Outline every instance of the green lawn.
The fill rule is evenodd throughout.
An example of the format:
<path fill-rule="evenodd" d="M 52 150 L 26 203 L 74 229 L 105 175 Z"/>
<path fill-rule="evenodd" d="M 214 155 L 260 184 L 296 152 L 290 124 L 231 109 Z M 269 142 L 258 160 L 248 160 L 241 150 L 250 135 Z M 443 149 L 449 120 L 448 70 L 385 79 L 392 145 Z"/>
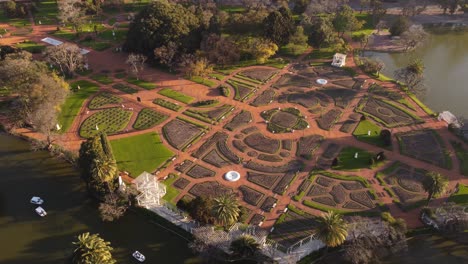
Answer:
<path fill-rule="evenodd" d="M 68 31 L 60 30 L 55 32 L 51 34 L 56 37 L 65 39 L 71 41 L 75 40 L 77 37 L 76 33 L 71 31 Z"/>
<path fill-rule="evenodd" d="M 299 56 L 305 52 L 308 48 L 308 46 L 307 45 L 303 46 L 295 45 L 291 44 L 287 44 L 287 45 L 281 47 L 279 51 L 279 54 L 282 55 L 292 57 L 294 58 Z"/>
<path fill-rule="evenodd" d="M 358 20 L 363 21 L 364 21 L 363 27 L 360 30 L 352 32 L 352 34 L 353 36 L 361 34 L 370 35 L 374 30 L 374 28 L 372 18 L 372 14 L 366 13 L 356 13 L 355 16 Z"/>
<path fill-rule="evenodd" d="M 106 42 L 98 41 L 93 39 L 91 40 L 86 40 L 80 41 L 80 45 L 81 44 L 94 50 L 98 51 L 102 51 L 107 49 L 111 47 L 112 46 L 110 43 Z"/>
<path fill-rule="evenodd" d="M 134 178 L 140 175 L 143 171 L 152 172 L 154 171 L 167 160 L 175 154 L 166 147 L 165 147 L 157 133 L 152 132 L 144 134 L 120 139 L 112 140 L 111 143 L 114 155 L 116 159 L 119 170 L 123 170 L 129 172 Z"/>
<path fill-rule="evenodd" d="M 448 201 L 457 203 L 458 204 L 468 204 L 468 185 L 458 184 L 458 191 L 450 196 L 448 200 Z"/>
<path fill-rule="evenodd" d="M 17 47 L 32 53 L 40 53 L 45 49 L 45 45 L 33 41 L 27 40 L 16 44 Z"/>
<path fill-rule="evenodd" d="M 73 122 L 79 111 L 84 101 L 99 90 L 99 86 L 96 84 L 85 80 L 81 80 L 71 84 L 73 92 L 69 95 L 64 104 L 61 108 L 61 112 L 58 118 L 58 122 L 62 127 L 61 132 L 66 132 L 69 128 Z M 77 85 L 81 86 L 79 90 L 77 90 Z"/>
<path fill-rule="evenodd" d="M 106 85 L 113 83 L 113 80 L 106 74 L 95 74 L 97 75 L 92 75 L 90 78 L 98 82 L 104 84 L 108 84 Z"/>
<path fill-rule="evenodd" d="M 35 24 L 39 24 L 39 20 L 40 21 L 42 25 L 50 25 L 57 24 L 58 10 L 56 1 L 52 1 L 48 0 L 49 1 L 40 1 L 36 4 L 37 6 L 37 12 L 34 13 Z"/>
<path fill-rule="evenodd" d="M 172 185 L 177 179 L 178 178 L 176 174 L 170 173 L 168 176 L 168 178 L 162 182 L 166 187 L 166 193 L 163 197 L 164 200 L 174 205 L 175 205 L 174 200 L 180 192 L 179 190 L 174 187 Z"/>
<path fill-rule="evenodd" d="M 466 176 L 468 176 L 468 149 L 464 148 L 462 143 L 452 142 L 451 142 L 456 154 L 456 155 L 460 162 L 460 173 Z"/>
<path fill-rule="evenodd" d="M 312 52 L 307 56 L 307 59 L 323 59 L 332 60 L 335 53 L 336 52 L 329 48 L 325 48 L 317 49 L 314 48 Z"/>
<path fill-rule="evenodd" d="M 167 97 L 178 101 L 184 103 L 188 104 L 192 102 L 195 98 L 191 97 L 179 92 L 173 90 L 169 88 L 165 88 L 161 90 L 158 93 Z"/>
<path fill-rule="evenodd" d="M 354 131 L 353 134 L 358 140 L 384 148 L 388 146 L 385 146 L 383 141 L 380 136 L 381 129 L 379 126 L 368 120 L 362 120 L 358 125 Z M 368 131 L 372 131 L 370 135 L 368 135 Z"/>
<path fill-rule="evenodd" d="M 115 36 L 114 37 L 112 33 L 113 31 L 111 30 L 106 30 L 99 33 L 98 36 L 101 39 L 109 41 L 121 42 L 125 40 L 127 33 L 128 30 L 124 29 L 119 29 L 114 31 L 115 34 Z"/>
<path fill-rule="evenodd" d="M 147 90 L 151 90 L 156 88 L 156 84 L 152 82 L 144 81 L 146 80 L 137 79 L 133 77 L 130 77 L 126 79 L 126 81 L 132 84 L 140 87 Z"/>
<path fill-rule="evenodd" d="M 339 162 L 337 166 L 333 167 L 333 169 L 340 170 L 355 170 L 363 168 L 370 168 L 370 161 L 372 154 L 364 150 L 358 148 L 352 147 L 343 148 L 338 157 Z M 355 158 L 356 151 L 358 154 L 358 158 Z"/>
<path fill-rule="evenodd" d="M 208 79 L 203 78 L 199 76 L 193 76 L 190 80 L 197 83 L 208 86 L 211 88 L 216 87 L 217 85 L 216 83 Z"/>

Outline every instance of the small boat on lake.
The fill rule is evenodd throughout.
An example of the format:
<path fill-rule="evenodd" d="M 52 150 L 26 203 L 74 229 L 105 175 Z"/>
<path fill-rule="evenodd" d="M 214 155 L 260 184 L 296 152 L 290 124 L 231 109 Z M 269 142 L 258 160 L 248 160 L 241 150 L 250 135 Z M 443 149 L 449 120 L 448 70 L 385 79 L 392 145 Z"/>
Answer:
<path fill-rule="evenodd" d="M 145 256 L 138 251 L 136 251 L 131 255 L 140 262 L 144 262 L 145 260 Z"/>
<path fill-rule="evenodd" d="M 45 210 L 41 207 L 40 206 L 35 209 L 36 213 L 42 217 L 46 216 L 47 214 Z"/>

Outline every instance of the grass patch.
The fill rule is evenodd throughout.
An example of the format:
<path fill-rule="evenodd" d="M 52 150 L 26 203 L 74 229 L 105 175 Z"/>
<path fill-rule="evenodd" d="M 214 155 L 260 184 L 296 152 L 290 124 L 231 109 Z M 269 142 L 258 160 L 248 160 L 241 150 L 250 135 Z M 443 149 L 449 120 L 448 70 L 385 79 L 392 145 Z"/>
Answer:
<path fill-rule="evenodd" d="M 468 204 L 468 185 L 458 184 L 457 188 L 457 192 L 453 193 L 449 198 L 448 201 L 450 202 L 454 202 L 458 204 Z"/>
<path fill-rule="evenodd" d="M 361 29 L 356 31 L 354 31 L 352 32 L 352 36 L 361 35 L 359 34 L 371 35 L 374 30 L 374 28 L 372 14 L 367 13 L 363 12 L 364 13 L 356 13 L 355 16 L 359 21 L 364 21 L 364 23 Z"/>
<path fill-rule="evenodd" d="M 289 63 L 289 61 L 282 58 L 273 58 L 275 59 L 270 59 L 268 60 L 263 64 L 258 63 L 256 60 L 244 60 L 234 65 L 228 66 L 230 67 L 220 68 L 216 68 L 215 70 L 222 73 L 227 75 L 231 73 L 237 69 L 245 67 L 259 65 L 266 66 L 270 66 L 275 68 L 282 69 Z"/>
<path fill-rule="evenodd" d="M 97 75 L 92 75 L 90 78 L 100 83 L 107 85 L 113 83 L 113 81 L 108 75 L 104 74 L 95 74 Z"/>
<path fill-rule="evenodd" d="M 143 80 L 132 77 L 130 77 L 126 79 L 127 82 L 142 88 L 147 90 L 151 90 L 156 88 L 156 84 L 152 82 L 150 82 Z"/>
<path fill-rule="evenodd" d="M 124 41 L 126 37 L 127 33 L 127 30 L 125 29 L 120 29 L 116 30 L 105 30 L 103 31 L 98 33 L 98 37 L 101 39 L 108 41 L 115 42 L 119 43 Z M 115 36 L 114 36 L 112 32 L 114 32 Z"/>
<path fill-rule="evenodd" d="M 194 76 L 189 79 L 190 80 L 199 84 L 205 85 L 210 87 L 211 88 L 216 87 L 217 85 L 216 83 L 208 79 L 203 78 L 199 76 Z"/>
<path fill-rule="evenodd" d="M 338 157 L 338 165 L 332 168 L 338 170 L 355 170 L 363 168 L 370 168 L 370 161 L 372 154 L 364 150 L 358 148 L 352 147 L 343 148 Z M 356 151 L 359 157 L 355 158 L 355 155 Z"/>
<path fill-rule="evenodd" d="M 308 48 L 307 44 L 303 46 L 299 45 L 292 44 L 288 44 L 286 45 L 281 47 L 279 51 L 280 56 L 281 55 L 295 58 L 303 54 Z"/>
<path fill-rule="evenodd" d="M 384 148 L 389 148 L 384 143 L 380 135 L 381 129 L 379 126 L 368 120 L 361 120 L 358 125 L 354 131 L 353 134 L 358 140 L 374 145 Z M 368 135 L 368 131 L 371 131 L 370 135 Z"/>
<path fill-rule="evenodd" d="M 221 5 L 217 7 L 219 8 L 217 9 L 224 11 L 228 13 L 242 13 L 246 11 L 246 8 L 242 6 Z"/>
<path fill-rule="evenodd" d="M 319 49 L 313 49 L 311 53 L 307 56 L 307 59 L 325 59 L 332 60 L 333 56 L 336 53 L 330 48 L 323 48 Z"/>
<path fill-rule="evenodd" d="M 99 89 L 98 85 L 88 81 L 84 80 L 79 81 L 75 82 L 70 85 L 73 91 L 68 97 L 65 102 L 61 107 L 61 111 L 58 117 L 58 122 L 62 127 L 61 131 L 62 133 L 67 131 L 73 122 L 73 121 L 78 114 L 84 101 L 89 97 L 96 93 Z M 81 86 L 79 90 L 77 90 L 77 85 Z"/>
<path fill-rule="evenodd" d="M 186 95 L 177 91 L 175 91 L 169 88 L 165 88 L 161 90 L 158 93 L 167 97 L 183 103 L 188 104 L 192 102 L 195 98 Z"/>
<path fill-rule="evenodd" d="M 460 164 L 460 173 L 463 175 L 468 176 L 468 150 L 464 148 L 463 144 L 458 142 L 452 141 L 451 143 L 455 151 L 456 155 L 459 160 Z"/>
<path fill-rule="evenodd" d="M 371 217 L 378 216 L 382 213 L 378 211 L 365 211 L 355 212 L 337 209 L 335 208 L 326 206 L 312 201 L 306 200 L 304 200 L 303 203 L 304 205 L 314 209 L 316 209 L 324 212 L 333 211 L 340 214 L 345 215 L 351 215 L 362 216 Z"/>
<path fill-rule="evenodd" d="M 221 81 L 226 77 L 225 75 L 218 73 L 211 73 L 209 76 L 218 80 Z"/>
<path fill-rule="evenodd" d="M 40 21 L 42 25 L 53 25 L 57 24 L 58 10 L 56 1 L 40 1 L 36 3 L 37 8 L 37 12 L 34 13 L 34 19 L 36 24 L 39 24 L 39 20 Z"/>
<path fill-rule="evenodd" d="M 77 34 L 73 32 L 69 31 L 61 30 L 59 30 L 52 33 L 53 36 L 71 41 L 75 40 L 77 38 Z"/>
<path fill-rule="evenodd" d="M 153 103 L 161 106 L 176 112 L 180 111 L 180 110 L 182 107 L 177 104 L 173 103 L 163 99 L 157 98 L 153 101 Z"/>
<path fill-rule="evenodd" d="M 129 172 L 133 178 L 139 176 L 143 171 L 152 172 L 174 155 L 175 154 L 166 147 L 165 147 L 157 133 L 152 132 L 144 134 L 110 141 L 119 170 L 123 170 Z"/>
<path fill-rule="evenodd" d="M 45 49 L 45 45 L 33 41 L 27 40 L 26 40 L 15 45 L 17 46 L 17 47 L 22 49 L 31 53 L 40 53 Z"/>
<path fill-rule="evenodd" d="M 164 200 L 174 205 L 175 205 L 174 199 L 177 197 L 180 192 L 180 191 L 173 187 L 173 184 L 178 177 L 176 174 L 172 173 L 171 172 L 168 176 L 168 178 L 162 182 L 166 187 L 166 193 L 163 197 Z"/>
<path fill-rule="evenodd" d="M 427 106 L 422 102 L 419 100 L 415 94 L 408 91 L 406 91 L 406 92 L 411 99 L 425 112 L 429 115 L 434 117 L 437 116 L 437 113 L 433 111 Z"/>
<path fill-rule="evenodd" d="M 138 92 L 138 90 L 134 88 L 124 84 L 118 83 L 119 84 L 114 84 L 112 87 L 122 92 L 130 94 L 133 94 Z"/>
<path fill-rule="evenodd" d="M 92 39 L 90 40 L 86 40 L 80 41 L 80 45 L 81 44 L 92 49 L 96 51 L 102 51 L 107 49 L 111 47 L 112 46 L 110 43 L 98 41 Z"/>

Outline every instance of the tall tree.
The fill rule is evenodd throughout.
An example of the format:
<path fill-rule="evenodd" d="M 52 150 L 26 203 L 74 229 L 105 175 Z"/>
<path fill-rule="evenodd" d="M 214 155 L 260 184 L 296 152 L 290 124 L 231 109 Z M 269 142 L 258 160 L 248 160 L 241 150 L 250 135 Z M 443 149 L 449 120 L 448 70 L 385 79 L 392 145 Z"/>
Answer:
<path fill-rule="evenodd" d="M 226 227 L 231 225 L 236 222 L 239 216 L 240 211 L 239 207 L 239 203 L 233 195 L 222 195 L 222 196 L 215 198 L 213 201 L 214 204 L 212 210 L 213 215 L 217 220 L 221 224 Z"/>
<path fill-rule="evenodd" d="M 113 258 L 111 252 L 114 249 L 110 246 L 110 242 L 107 242 L 100 237 L 99 234 L 92 234 L 92 235 L 88 232 L 82 234 L 77 237 L 78 241 L 72 243 L 76 246 L 73 254 L 72 263 L 75 264 L 113 264 L 117 262 Z"/>
<path fill-rule="evenodd" d="M 73 74 L 78 70 L 83 69 L 85 62 L 85 58 L 81 52 L 81 50 L 78 46 L 74 44 L 65 43 L 58 46 L 53 46 L 47 47 L 44 53 L 46 60 L 51 64 L 58 67 L 64 76 L 73 77 Z"/>
<path fill-rule="evenodd" d="M 218 36 L 220 35 L 211 34 L 203 40 L 201 47 L 206 54 L 210 62 L 214 63 L 223 67 L 227 65 L 232 64 L 239 61 L 240 57 L 238 45 L 226 37 Z"/>
<path fill-rule="evenodd" d="M 428 194 L 427 202 L 428 201 L 429 202 L 434 196 L 438 196 L 444 193 L 448 185 L 448 178 L 445 176 L 439 173 L 435 172 L 430 172 L 425 175 L 427 176 L 423 183 L 424 188 Z"/>
<path fill-rule="evenodd" d="M 424 29 L 421 25 L 412 25 L 407 31 L 402 34 L 401 33 L 400 42 L 403 46 L 405 46 L 406 51 L 415 49 L 419 46 L 421 46 L 428 37 L 429 35 Z"/>
<path fill-rule="evenodd" d="M 245 258 L 254 256 L 256 252 L 260 249 L 260 245 L 252 236 L 248 235 L 244 235 L 231 242 L 230 246 L 230 250 L 231 250 L 234 257 L 241 258 Z"/>
<path fill-rule="evenodd" d="M 317 218 L 317 225 L 314 231 L 317 238 L 321 240 L 327 247 L 335 247 L 341 245 L 345 241 L 348 234 L 347 229 L 347 223 L 343 219 L 341 215 L 333 211 L 328 212 L 323 214 Z"/>
<path fill-rule="evenodd" d="M 166 45 L 164 45 L 155 49 L 154 50 L 154 55 L 157 60 L 162 64 L 168 66 L 171 71 L 173 67 L 175 59 L 177 54 L 178 48 L 177 44 L 173 42 L 170 42 Z"/>
<path fill-rule="evenodd" d="M 266 62 L 266 60 L 275 54 L 278 50 L 278 46 L 270 40 L 257 38 L 251 38 L 248 42 L 248 51 L 258 63 L 262 64 Z"/>
<path fill-rule="evenodd" d="M 338 10 L 333 20 L 333 24 L 336 31 L 342 36 L 345 33 L 343 32 L 359 30 L 363 26 L 363 22 L 358 20 L 355 15 L 354 11 L 351 7 L 347 5 L 342 5 Z"/>
<path fill-rule="evenodd" d="M 81 0 L 64 0 L 60 1 L 57 1 L 59 14 L 58 17 L 63 24 L 71 24 L 76 32 L 81 31 L 81 26 L 82 26 L 84 22 L 83 17 L 84 19 L 84 10 L 82 6 Z"/>
<path fill-rule="evenodd" d="M 283 46 L 289 42 L 289 39 L 294 32 L 294 21 L 291 13 L 289 9 L 282 7 L 277 11 L 272 11 L 265 19 L 263 23 L 264 25 L 264 37 L 269 39 L 279 46 Z"/>
<path fill-rule="evenodd" d="M 174 43 L 183 50 L 190 52 L 195 51 L 199 46 L 201 38 L 200 21 L 196 15 L 180 4 L 170 3 L 165 0 L 160 1 L 153 1 L 148 5 L 138 14 L 130 25 L 126 40 L 124 47 L 127 51 L 144 54 L 150 58 L 154 57 L 154 49 L 166 45 L 170 42 Z"/>
<path fill-rule="evenodd" d="M 311 21 L 310 28 L 310 33 L 309 42 L 315 47 L 321 48 L 330 45 L 333 41 L 335 34 L 332 22 L 329 16 L 322 16 L 315 18 Z"/>
<path fill-rule="evenodd" d="M 398 16 L 397 18 L 392 24 L 389 30 L 392 36 L 399 36 L 408 30 L 410 26 L 410 22 L 408 18 L 404 16 Z"/>

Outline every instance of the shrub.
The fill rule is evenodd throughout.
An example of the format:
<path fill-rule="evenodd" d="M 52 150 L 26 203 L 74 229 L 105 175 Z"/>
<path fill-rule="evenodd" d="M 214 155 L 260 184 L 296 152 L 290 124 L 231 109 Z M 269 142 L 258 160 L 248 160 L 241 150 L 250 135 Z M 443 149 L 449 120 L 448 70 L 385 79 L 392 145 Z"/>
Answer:
<path fill-rule="evenodd" d="M 410 26 L 410 22 L 408 18 L 404 16 L 399 16 L 393 23 L 391 26 L 389 30 L 392 36 L 399 36 L 403 33 L 408 30 Z"/>
<path fill-rule="evenodd" d="M 385 129 L 381 131 L 380 136 L 382 140 L 383 141 L 385 146 L 390 146 L 392 145 L 391 138 L 391 132 L 389 130 Z"/>

